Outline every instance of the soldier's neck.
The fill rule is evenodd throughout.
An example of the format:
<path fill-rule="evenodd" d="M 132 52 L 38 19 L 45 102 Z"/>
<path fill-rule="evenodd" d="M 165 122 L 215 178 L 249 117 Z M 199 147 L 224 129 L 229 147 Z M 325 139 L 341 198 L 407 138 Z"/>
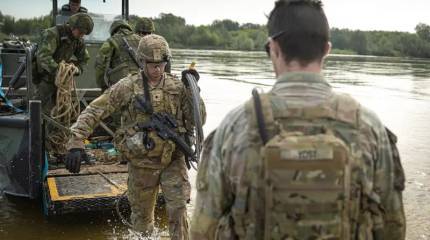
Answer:
<path fill-rule="evenodd" d="M 148 82 L 151 87 L 158 87 L 162 81 L 163 79 L 163 77 L 161 77 L 157 79 L 148 79 Z"/>

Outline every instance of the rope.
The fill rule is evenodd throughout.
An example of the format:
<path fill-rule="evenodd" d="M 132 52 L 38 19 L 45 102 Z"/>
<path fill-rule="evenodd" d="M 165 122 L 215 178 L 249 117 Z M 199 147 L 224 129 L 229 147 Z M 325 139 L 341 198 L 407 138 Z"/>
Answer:
<path fill-rule="evenodd" d="M 74 65 L 62 61 L 59 65 L 55 81 L 55 84 L 57 88 L 56 100 L 56 104 L 50 112 L 50 117 L 63 125 L 64 127 L 69 128 L 79 115 L 80 111 L 80 107 L 79 100 L 76 93 L 76 83 L 73 76 L 80 70 Z M 65 145 L 70 137 L 70 132 L 63 129 L 57 129 L 54 131 L 49 131 L 48 142 L 49 140 L 53 153 L 64 154 L 67 152 Z"/>

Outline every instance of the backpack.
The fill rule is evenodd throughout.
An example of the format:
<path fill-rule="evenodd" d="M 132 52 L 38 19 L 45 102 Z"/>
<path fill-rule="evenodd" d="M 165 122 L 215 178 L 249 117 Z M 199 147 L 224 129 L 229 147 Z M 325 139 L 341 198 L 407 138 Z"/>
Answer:
<path fill-rule="evenodd" d="M 359 103 L 347 95 L 333 94 L 326 102 L 312 107 L 286 106 L 285 110 L 274 112 L 271 99 L 278 97 L 270 94 L 259 94 L 254 88 L 253 95 L 254 101 L 247 103 L 246 110 L 252 126 L 250 129 L 257 129 L 258 133 L 250 133 L 250 136 L 257 136 L 262 142 L 259 159 L 262 159 L 262 179 L 250 179 L 249 173 L 244 173 L 244 185 L 263 186 L 264 196 L 250 193 L 250 190 L 244 191 L 239 190 L 232 211 L 235 231 L 240 239 L 259 239 L 256 228 L 264 229 L 264 240 L 277 239 L 379 239 L 382 227 L 382 215 L 379 207 L 379 197 L 374 192 L 366 175 L 371 171 L 362 159 L 363 150 L 359 147 L 360 109 Z M 261 202 L 264 198 L 264 226 L 252 226 L 247 219 L 259 214 L 248 213 L 249 209 L 236 206 L 258 206 L 249 202 Z M 243 196 L 240 192 L 246 192 Z"/>

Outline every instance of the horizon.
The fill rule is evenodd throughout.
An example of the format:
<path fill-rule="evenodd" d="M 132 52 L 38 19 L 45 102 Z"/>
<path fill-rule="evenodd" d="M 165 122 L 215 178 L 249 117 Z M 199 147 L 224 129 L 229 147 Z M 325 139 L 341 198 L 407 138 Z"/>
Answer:
<path fill-rule="evenodd" d="M 422 23 L 430 25 L 430 14 L 428 14 L 426 9 L 430 9 L 430 1 L 426 2 L 419 0 L 411 0 L 407 3 L 402 1 L 384 0 L 380 0 L 377 2 L 369 0 L 363 0 L 359 2 L 352 0 L 327 0 L 323 2 L 325 11 L 331 28 L 367 31 L 386 31 L 415 32 L 415 25 Z M 267 17 L 274 5 L 274 1 L 256 1 L 251 4 L 246 0 L 235 0 L 234 2 L 225 0 L 209 1 L 202 5 L 202 0 L 185 0 L 180 3 L 167 0 L 147 0 L 143 1 L 135 0 L 130 0 L 130 15 L 136 15 L 154 18 L 158 18 L 161 13 L 170 13 L 176 16 L 184 18 L 187 25 L 199 26 L 204 25 L 210 25 L 213 21 L 228 19 L 242 24 L 249 23 L 265 25 L 267 21 Z M 36 5 L 28 9 L 22 9 L 24 0 L 16 0 L 12 2 L 4 2 L 0 3 L 0 8 L 3 15 L 8 15 L 13 16 L 16 20 L 43 16 L 48 15 L 52 8 L 52 3 L 47 0 L 36 0 L 30 1 Z M 90 12 L 114 14 L 120 14 L 121 8 L 120 0 L 106 0 L 106 3 L 102 3 L 102 0 L 82 0 L 82 5 L 88 8 Z M 248 11 L 241 11 L 239 15 L 235 9 L 239 9 L 247 2 Z M 62 4 L 69 2 L 66 0 L 58 0 L 59 9 Z M 194 11 L 190 11 L 191 7 L 198 10 Z M 147 9 L 146 5 L 153 6 Z M 97 11 L 91 11 L 91 9 L 97 9 Z"/>

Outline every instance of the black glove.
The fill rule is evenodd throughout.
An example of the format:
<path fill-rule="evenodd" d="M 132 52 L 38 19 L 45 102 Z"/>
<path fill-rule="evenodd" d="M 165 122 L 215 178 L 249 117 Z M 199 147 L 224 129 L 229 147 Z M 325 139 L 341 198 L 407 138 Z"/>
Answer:
<path fill-rule="evenodd" d="M 74 149 L 70 149 L 68 154 L 66 155 L 65 164 L 67 170 L 72 173 L 79 173 L 80 171 L 81 161 L 84 160 L 86 161 L 87 157 L 85 152 L 84 149 L 76 148 L 72 148 Z"/>
<path fill-rule="evenodd" d="M 187 69 L 182 71 L 182 77 L 181 79 L 185 86 L 188 86 L 188 81 L 186 79 L 186 74 L 190 74 L 193 75 L 197 82 L 200 78 L 199 73 L 194 69 Z"/>

